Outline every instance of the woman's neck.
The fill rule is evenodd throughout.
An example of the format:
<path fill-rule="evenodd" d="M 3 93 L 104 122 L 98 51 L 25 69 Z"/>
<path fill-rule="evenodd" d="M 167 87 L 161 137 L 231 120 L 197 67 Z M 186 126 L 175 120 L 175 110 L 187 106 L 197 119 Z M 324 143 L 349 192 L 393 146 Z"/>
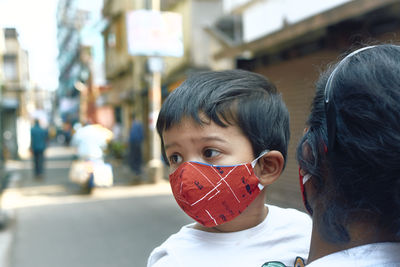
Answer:
<path fill-rule="evenodd" d="M 323 238 L 318 230 L 318 226 L 315 219 L 313 221 L 313 225 L 311 241 L 309 254 L 308 259 L 308 264 L 313 261 L 323 257 L 330 254 L 344 250 L 368 244 L 384 242 L 399 242 L 392 234 L 388 234 L 387 232 L 382 230 L 377 226 L 371 223 L 357 222 L 353 223 L 351 226 L 347 227 L 350 238 L 350 241 L 345 243 L 335 243 L 329 242 Z"/>

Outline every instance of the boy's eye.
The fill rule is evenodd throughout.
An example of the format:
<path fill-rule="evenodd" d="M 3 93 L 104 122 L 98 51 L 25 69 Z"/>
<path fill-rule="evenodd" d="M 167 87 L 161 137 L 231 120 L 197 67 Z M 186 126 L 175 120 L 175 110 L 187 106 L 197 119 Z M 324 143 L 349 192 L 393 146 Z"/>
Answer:
<path fill-rule="evenodd" d="M 220 153 L 220 152 L 214 149 L 205 149 L 203 153 L 203 156 L 206 158 L 210 158 L 218 156 Z"/>
<path fill-rule="evenodd" d="M 182 158 L 181 156 L 177 154 L 174 154 L 172 155 L 168 158 L 171 165 L 172 164 L 180 164 L 182 162 Z"/>

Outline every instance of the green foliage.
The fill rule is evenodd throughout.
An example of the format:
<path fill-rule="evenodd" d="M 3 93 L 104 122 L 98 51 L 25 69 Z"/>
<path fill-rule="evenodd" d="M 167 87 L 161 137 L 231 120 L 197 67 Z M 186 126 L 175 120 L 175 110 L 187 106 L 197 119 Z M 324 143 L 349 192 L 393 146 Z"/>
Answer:
<path fill-rule="evenodd" d="M 111 141 L 108 145 L 106 153 L 111 156 L 117 159 L 122 159 L 124 156 L 126 152 L 126 146 L 123 142 L 119 141 Z"/>

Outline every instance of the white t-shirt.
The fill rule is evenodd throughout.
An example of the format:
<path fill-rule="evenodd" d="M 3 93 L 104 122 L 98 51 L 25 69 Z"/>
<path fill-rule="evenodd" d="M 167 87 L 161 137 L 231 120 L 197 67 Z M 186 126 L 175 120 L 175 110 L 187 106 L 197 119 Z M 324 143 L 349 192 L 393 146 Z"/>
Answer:
<path fill-rule="evenodd" d="M 400 243 L 389 243 L 375 243 L 356 247 L 331 254 L 316 260 L 305 266 L 310 267 L 328 267 L 332 266 L 349 267 L 377 267 L 375 266 L 384 267 L 391 267 L 400 266 Z"/>
<path fill-rule="evenodd" d="M 160 246 L 154 249 L 149 258 L 147 267 L 216 267 L 227 266 L 231 267 L 236 266 L 261 267 L 265 262 L 272 261 L 280 261 L 289 266 L 293 266 L 296 256 L 307 258 L 309 249 L 311 234 L 312 223 L 310 217 L 306 214 L 294 209 L 285 209 L 270 205 L 268 205 L 269 212 L 265 220 L 257 226 L 242 231 L 227 233 L 212 233 L 199 230 L 193 228 L 194 223 L 185 226 L 177 233 L 172 235 Z"/>

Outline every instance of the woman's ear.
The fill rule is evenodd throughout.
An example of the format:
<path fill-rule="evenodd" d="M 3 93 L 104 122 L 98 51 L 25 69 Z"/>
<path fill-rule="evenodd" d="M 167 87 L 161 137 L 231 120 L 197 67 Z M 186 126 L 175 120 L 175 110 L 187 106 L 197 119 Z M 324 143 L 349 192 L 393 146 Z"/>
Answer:
<path fill-rule="evenodd" d="M 281 174 L 283 170 L 284 166 L 284 158 L 281 152 L 274 150 L 269 152 L 259 159 L 255 168 L 255 175 L 259 178 L 260 182 L 263 186 L 267 186 L 271 184 L 277 180 Z"/>

